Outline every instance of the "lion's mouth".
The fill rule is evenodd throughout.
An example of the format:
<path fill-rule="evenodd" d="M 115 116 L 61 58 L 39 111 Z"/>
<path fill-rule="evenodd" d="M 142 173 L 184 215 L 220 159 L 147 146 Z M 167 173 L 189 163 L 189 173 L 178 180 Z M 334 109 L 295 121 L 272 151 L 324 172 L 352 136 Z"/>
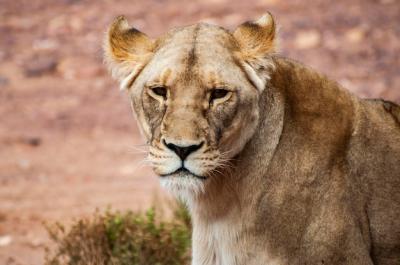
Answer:
<path fill-rule="evenodd" d="M 183 166 L 180 168 L 179 168 L 173 172 L 166 174 L 162 174 L 159 176 L 164 177 L 174 176 L 181 177 L 187 177 L 189 175 L 199 179 L 204 180 L 208 178 L 205 176 L 201 176 L 194 173 L 189 170 Z"/>

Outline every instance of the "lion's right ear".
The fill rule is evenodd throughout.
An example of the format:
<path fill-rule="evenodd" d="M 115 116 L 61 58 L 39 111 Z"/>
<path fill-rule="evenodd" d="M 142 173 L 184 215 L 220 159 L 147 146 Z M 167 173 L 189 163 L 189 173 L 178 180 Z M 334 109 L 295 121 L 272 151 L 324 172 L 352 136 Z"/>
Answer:
<path fill-rule="evenodd" d="M 134 28 L 130 28 L 127 21 L 122 15 L 116 18 L 108 29 L 104 44 L 104 58 L 113 77 L 120 81 L 120 88 L 125 89 L 130 84 L 131 84 L 150 59 L 153 53 L 152 51 L 154 46 L 152 40 L 143 33 Z"/>

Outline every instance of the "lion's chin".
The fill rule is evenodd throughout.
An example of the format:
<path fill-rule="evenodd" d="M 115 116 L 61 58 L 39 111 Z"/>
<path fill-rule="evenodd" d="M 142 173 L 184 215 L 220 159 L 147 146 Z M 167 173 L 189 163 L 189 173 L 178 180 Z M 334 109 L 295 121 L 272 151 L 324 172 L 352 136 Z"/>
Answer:
<path fill-rule="evenodd" d="M 168 174 L 161 175 L 159 176 L 164 178 L 167 177 L 181 177 L 183 178 L 188 177 L 192 177 L 197 178 L 201 180 L 206 180 L 207 178 L 206 176 L 202 176 L 198 175 L 191 171 L 187 169 L 182 167 L 173 172 Z"/>
<path fill-rule="evenodd" d="M 198 176 L 194 174 L 187 170 L 179 170 L 169 174 L 160 176 L 160 185 L 164 188 L 170 193 L 175 196 L 181 199 L 186 201 L 197 196 L 198 195 L 204 192 L 205 184 L 207 177 Z"/>

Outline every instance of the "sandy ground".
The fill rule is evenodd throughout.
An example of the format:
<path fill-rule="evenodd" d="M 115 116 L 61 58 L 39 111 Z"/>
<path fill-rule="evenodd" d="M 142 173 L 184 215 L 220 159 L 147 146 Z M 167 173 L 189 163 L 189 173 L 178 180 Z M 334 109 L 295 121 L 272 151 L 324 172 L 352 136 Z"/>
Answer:
<path fill-rule="evenodd" d="M 201 20 L 220 24 L 233 30 L 240 22 L 259 16 L 268 9 L 275 15 L 280 27 L 280 47 L 283 54 L 299 60 L 327 74 L 361 97 L 380 97 L 400 102 L 400 2 L 393 0 L 284 1 L 280 0 L 239 1 L 235 0 L 178 1 L 156 0 L 117 1 L 51 0 L 30 1 L 20 0 L 1 0 L 0 5 L 0 264 L 43 265 L 44 246 L 48 244 L 48 237 L 41 223 L 59 221 L 67 223 L 76 218 L 93 213 L 96 208 L 103 209 L 110 205 L 115 209 L 143 209 L 150 204 L 155 193 L 163 193 L 158 189 L 157 179 L 142 160 L 144 147 L 125 95 L 117 89 L 117 84 L 109 78 L 102 63 L 101 44 L 106 27 L 116 15 L 125 14 L 134 26 L 154 37 L 172 27 L 196 22 Z"/>

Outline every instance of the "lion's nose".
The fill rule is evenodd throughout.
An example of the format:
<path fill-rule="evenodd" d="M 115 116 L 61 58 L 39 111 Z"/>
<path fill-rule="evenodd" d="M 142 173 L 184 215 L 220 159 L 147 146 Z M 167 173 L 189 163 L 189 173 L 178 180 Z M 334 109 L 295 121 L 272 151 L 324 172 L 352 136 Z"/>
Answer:
<path fill-rule="evenodd" d="M 176 145 L 172 143 L 168 143 L 164 140 L 163 139 L 163 143 L 171 150 L 175 152 L 182 161 L 186 159 L 189 154 L 201 148 L 204 142 L 200 142 L 202 143 L 196 145 L 182 146 Z"/>

